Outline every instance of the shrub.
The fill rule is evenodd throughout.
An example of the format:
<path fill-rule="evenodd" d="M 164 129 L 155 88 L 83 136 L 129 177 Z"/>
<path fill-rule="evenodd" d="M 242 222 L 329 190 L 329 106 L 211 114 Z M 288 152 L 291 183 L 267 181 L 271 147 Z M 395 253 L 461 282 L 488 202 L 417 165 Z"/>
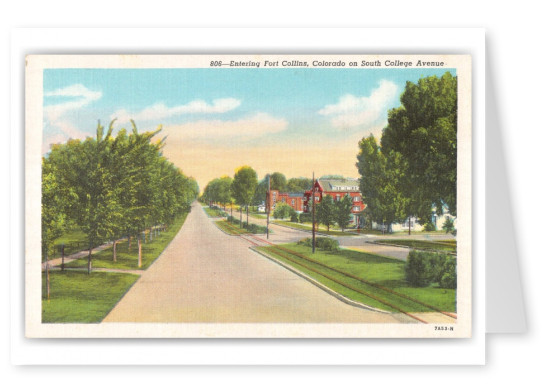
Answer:
<path fill-rule="evenodd" d="M 316 247 L 321 249 L 325 251 L 338 251 L 339 249 L 339 245 L 338 241 L 330 238 L 326 238 L 322 237 L 320 238 L 316 238 Z"/>
<path fill-rule="evenodd" d="M 292 207 L 285 203 L 278 203 L 273 214 L 274 218 L 281 219 L 283 219 L 288 218 L 292 210 L 294 213 L 294 209 Z"/>
<path fill-rule="evenodd" d="M 443 253 L 433 253 L 427 252 L 411 251 L 408 256 L 405 267 L 406 280 L 415 286 L 422 287 L 427 286 L 432 283 L 438 283 L 441 288 L 455 289 L 456 285 L 456 259 Z"/>
<path fill-rule="evenodd" d="M 422 252 L 415 251 L 411 251 L 408 255 L 405 267 L 405 274 L 406 280 L 414 286 L 423 287 L 429 285 L 430 279 L 428 267 L 428 263 L 425 259 Z"/>
<path fill-rule="evenodd" d="M 443 225 L 443 229 L 444 229 L 446 233 L 451 233 L 455 236 L 457 232 L 457 231 L 454 226 L 454 220 L 447 216 L 445 221 Z"/>
<path fill-rule="evenodd" d="M 339 246 L 338 241 L 330 238 L 318 237 L 316 240 L 316 247 L 324 251 L 339 251 Z M 298 242 L 298 244 L 303 245 L 310 248 L 312 247 L 312 238 L 305 238 Z"/>
<path fill-rule="evenodd" d="M 302 213 L 301 215 L 300 213 L 299 219 L 300 223 L 307 223 L 312 222 L 312 217 L 311 213 Z"/>
<path fill-rule="evenodd" d="M 423 228 L 423 231 L 427 231 L 427 232 L 431 231 L 435 231 L 436 229 L 435 224 L 431 222 L 426 222 Z"/>
<path fill-rule="evenodd" d="M 290 221 L 293 222 L 298 222 L 299 220 L 298 214 L 293 208 L 292 211 L 290 213 Z"/>

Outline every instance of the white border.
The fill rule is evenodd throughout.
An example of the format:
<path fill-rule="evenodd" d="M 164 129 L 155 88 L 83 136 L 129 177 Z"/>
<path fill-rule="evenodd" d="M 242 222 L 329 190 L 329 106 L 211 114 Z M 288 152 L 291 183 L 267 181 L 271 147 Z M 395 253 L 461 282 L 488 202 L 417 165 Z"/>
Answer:
<path fill-rule="evenodd" d="M 54 341 L 33 342 L 23 338 L 23 304 L 21 296 L 23 279 L 21 263 L 11 264 L 12 318 L 12 359 L 17 363 L 50 363 L 155 364 L 461 364 L 480 364 L 484 361 L 484 180 L 484 31 L 480 29 L 413 30 L 393 29 L 198 29 L 189 30 L 163 29 L 131 30 L 91 29 L 27 29 L 14 31 L 12 44 L 12 117 L 12 145 L 17 153 L 11 158 L 13 169 L 21 165 L 22 159 L 17 160 L 17 154 L 23 149 L 21 143 L 23 108 L 22 86 L 23 58 L 26 53 L 93 52 L 92 47 L 103 47 L 102 53 L 158 53 L 243 52 L 360 53 L 446 53 L 471 54 L 473 59 L 473 157 L 475 170 L 473 180 L 474 247 L 473 252 L 473 338 L 469 340 L 408 341 L 400 340 L 322 341 L 315 344 L 310 341 L 241 341 L 172 341 L 168 343 L 145 341 L 125 342 L 110 340 L 92 344 L 85 341 L 59 344 Z M 12 206 L 12 223 L 16 222 L 23 198 L 21 193 L 22 179 L 13 174 L 12 179 Z M 14 247 L 11 259 L 22 261 L 21 250 Z M 406 35 L 409 42 L 416 42 L 416 47 L 405 46 L 403 40 Z M 243 351 L 238 356 L 225 353 L 228 349 Z M 319 354 L 319 350 L 334 349 L 332 354 Z M 179 354 L 184 344 L 186 355 Z M 135 355 L 136 349 L 145 353 Z"/>

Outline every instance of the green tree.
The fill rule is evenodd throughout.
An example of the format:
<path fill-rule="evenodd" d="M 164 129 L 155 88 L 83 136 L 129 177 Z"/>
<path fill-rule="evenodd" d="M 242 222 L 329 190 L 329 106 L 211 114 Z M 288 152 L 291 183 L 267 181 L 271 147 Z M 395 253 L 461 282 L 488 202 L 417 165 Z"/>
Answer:
<path fill-rule="evenodd" d="M 271 181 L 270 186 L 271 190 L 277 190 L 281 192 L 285 192 L 286 191 L 287 181 L 285 175 L 279 172 L 275 172 L 270 175 L 270 179 Z"/>
<path fill-rule="evenodd" d="M 317 205 L 316 210 L 316 220 L 322 224 L 326 225 L 328 231 L 330 230 L 330 226 L 334 224 L 335 220 L 335 206 L 332 196 L 326 195 L 322 197 L 321 202 Z"/>
<path fill-rule="evenodd" d="M 335 215 L 334 215 L 336 223 L 337 223 L 343 232 L 348 225 L 350 219 L 351 209 L 353 205 L 352 198 L 346 195 L 339 200 L 335 202 Z"/>
<path fill-rule="evenodd" d="M 231 185 L 231 193 L 237 204 L 240 204 L 240 228 L 242 225 L 242 209 L 245 205 L 247 209 L 247 226 L 248 224 L 248 208 L 254 196 L 257 185 L 257 175 L 255 170 L 248 166 L 243 166 L 236 170 L 233 181 Z"/>
<path fill-rule="evenodd" d="M 225 211 L 226 204 L 230 204 L 232 200 L 231 195 L 231 186 L 233 179 L 227 176 L 222 176 L 219 181 L 218 194 L 218 202 L 222 203 Z"/>
<path fill-rule="evenodd" d="M 287 181 L 287 191 L 291 193 L 302 193 L 307 190 L 310 190 L 312 187 L 312 181 L 313 180 L 301 177 L 297 178 L 292 178 Z"/>
<path fill-rule="evenodd" d="M 404 165 L 399 154 L 392 152 L 387 157 L 383 154 L 374 136 L 370 135 L 368 138 L 364 138 L 359 142 L 360 151 L 357 157 L 357 167 L 360 174 L 360 190 L 372 218 L 385 227 L 389 227 L 393 223 L 404 219 L 408 201 L 402 194 L 400 190 L 400 183 L 404 175 Z"/>
<path fill-rule="evenodd" d="M 405 164 L 405 177 L 402 184 L 404 193 L 412 202 L 411 210 L 425 221 L 429 221 L 433 206 L 437 211 L 440 216 L 446 206 L 451 214 L 456 215 L 457 146 L 457 78 L 447 72 L 441 77 L 432 76 L 420 79 L 417 83 L 407 82 L 405 90 L 401 97 L 401 106 L 389 111 L 387 127 L 383 131 L 381 142 L 383 152 L 387 155 L 392 151 L 401 155 Z"/>
<path fill-rule="evenodd" d="M 54 241 L 64 233 L 68 225 L 66 211 L 71 202 L 76 197 L 71 188 L 60 186 L 57 176 L 56 167 L 47 159 L 42 159 L 42 187 L 41 210 L 41 218 L 42 252 L 44 260 L 46 263 L 46 284 L 47 298 L 49 301 L 50 295 L 49 256 L 54 250 Z"/>
<path fill-rule="evenodd" d="M 284 219 L 290 217 L 291 213 L 295 210 L 290 206 L 287 204 L 283 202 L 279 202 L 276 206 L 275 211 L 274 209 L 273 217 L 279 219 Z"/>

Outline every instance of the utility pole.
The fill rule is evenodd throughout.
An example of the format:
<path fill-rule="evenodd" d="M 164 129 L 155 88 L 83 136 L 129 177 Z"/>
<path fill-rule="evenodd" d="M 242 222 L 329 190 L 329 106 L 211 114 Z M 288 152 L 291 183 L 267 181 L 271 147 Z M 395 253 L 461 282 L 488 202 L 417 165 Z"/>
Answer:
<path fill-rule="evenodd" d="M 312 253 L 315 253 L 315 246 L 316 242 L 315 235 L 315 184 L 314 173 L 313 171 L 312 182 L 312 232 Z"/>
<path fill-rule="evenodd" d="M 266 232 L 267 236 L 267 239 L 269 239 L 269 219 L 271 208 L 271 203 L 270 205 L 271 197 L 270 177 L 269 173 L 268 175 L 268 190 L 266 202 L 267 223 L 267 228 Z"/>

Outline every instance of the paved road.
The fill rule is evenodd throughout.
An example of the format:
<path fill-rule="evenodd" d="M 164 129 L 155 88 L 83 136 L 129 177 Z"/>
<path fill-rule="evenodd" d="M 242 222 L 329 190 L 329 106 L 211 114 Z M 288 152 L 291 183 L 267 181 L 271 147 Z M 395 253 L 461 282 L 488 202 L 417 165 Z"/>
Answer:
<path fill-rule="evenodd" d="M 412 322 L 411 318 L 401 314 L 387 314 L 359 308 L 344 303 L 295 274 L 249 249 L 250 243 L 238 237 L 227 235 L 220 231 L 206 215 L 199 204 L 195 203 L 183 227 L 156 262 L 143 274 L 139 280 L 107 316 L 103 322 L 332 322 L 360 322 L 364 323 L 387 322 Z M 278 234 L 274 233 L 269 239 L 278 240 Z"/>
<path fill-rule="evenodd" d="M 341 247 L 385 256 L 400 259 L 405 261 L 411 249 L 402 247 L 384 245 L 372 243 L 373 241 L 380 238 L 373 235 L 349 235 L 345 236 L 331 236 L 336 239 Z M 310 237 L 312 233 L 270 223 L 270 229 L 274 232 L 270 234 L 270 241 L 274 243 L 278 243 L 295 242 L 303 238 Z M 249 216 L 250 222 L 266 227 L 266 221 Z M 318 233 L 325 236 L 323 230 Z"/>

